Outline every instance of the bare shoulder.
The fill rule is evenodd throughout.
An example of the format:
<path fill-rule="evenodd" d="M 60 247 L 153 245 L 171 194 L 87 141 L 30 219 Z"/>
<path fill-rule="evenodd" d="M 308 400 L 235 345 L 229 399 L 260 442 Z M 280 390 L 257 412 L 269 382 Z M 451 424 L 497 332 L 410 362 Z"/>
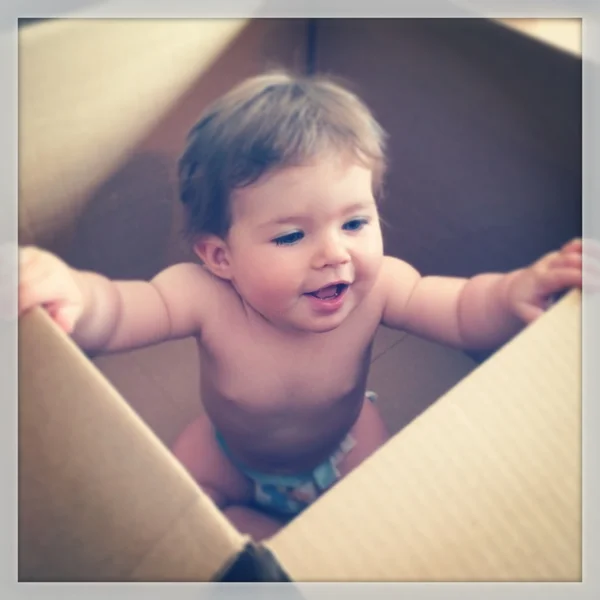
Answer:
<path fill-rule="evenodd" d="M 396 257 L 386 255 L 384 257 L 380 274 L 380 283 L 383 290 L 392 290 L 396 292 L 404 290 L 410 294 L 415 285 L 420 278 L 419 272 L 410 264 Z"/>
<path fill-rule="evenodd" d="M 419 272 L 412 265 L 398 258 L 390 256 L 385 256 L 382 265 L 379 282 L 384 300 L 383 304 L 382 323 L 390 327 L 403 328 L 406 308 L 409 300 L 417 284 L 421 277 Z"/>
<path fill-rule="evenodd" d="M 189 285 L 208 285 L 212 278 L 212 274 L 200 264 L 189 262 L 178 263 L 168 267 L 159 273 L 153 278 L 152 282 L 164 281 L 186 283 Z"/>
<path fill-rule="evenodd" d="M 209 316 L 217 300 L 219 293 L 219 286 L 214 276 L 201 265 L 195 263 L 187 262 L 173 265 L 160 272 L 151 280 L 151 284 L 156 288 L 165 303 L 171 322 L 172 333 L 177 336 L 178 332 L 191 332 L 200 333 L 203 324 Z"/>
<path fill-rule="evenodd" d="M 161 287 L 170 288 L 170 290 L 165 289 L 164 292 L 173 291 L 173 286 L 177 286 L 174 291 L 179 291 L 193 289 L 203 288 L 209 289 L 214 286 L 214 278 L 211 273 L 199 264 L 188 262 L 176 264 L 168 267 L 159 273 L 152 279 L 152 283 Z"/>

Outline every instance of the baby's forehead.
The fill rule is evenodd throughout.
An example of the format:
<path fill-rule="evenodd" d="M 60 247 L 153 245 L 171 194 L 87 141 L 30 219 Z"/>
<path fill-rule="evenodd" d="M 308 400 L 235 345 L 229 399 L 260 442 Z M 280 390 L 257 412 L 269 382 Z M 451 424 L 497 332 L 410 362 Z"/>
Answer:
<path fill-rule="evenodd" d="M 353 211 L 371 209 L 375 203 L 372 186 L 372 173 L 369 168 L 357 163 L 321 163 L 291 167 L 269 175 L 249 186 L 237 190 L 232 199 L 231 214 L 233 222 L 245 222 L 249 225 L 275 224 L 301 220 L 312 220 L 346 214 Z"/>

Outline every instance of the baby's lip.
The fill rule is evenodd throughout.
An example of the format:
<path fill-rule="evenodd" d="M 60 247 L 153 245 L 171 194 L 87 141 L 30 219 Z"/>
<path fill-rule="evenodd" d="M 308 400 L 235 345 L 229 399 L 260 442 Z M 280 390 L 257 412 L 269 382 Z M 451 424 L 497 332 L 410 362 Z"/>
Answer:
<path fill-rule="evenodd" d="M 313 295 L 317 293 L 321 290 L 331 287 L 342 286 L 346 288 L 350 286 L 351 282 L 344 280 L 337 280 L 330 283 L 326 283 L 326 284 L 311 291 L 305 293 L 304 295 Z"/>

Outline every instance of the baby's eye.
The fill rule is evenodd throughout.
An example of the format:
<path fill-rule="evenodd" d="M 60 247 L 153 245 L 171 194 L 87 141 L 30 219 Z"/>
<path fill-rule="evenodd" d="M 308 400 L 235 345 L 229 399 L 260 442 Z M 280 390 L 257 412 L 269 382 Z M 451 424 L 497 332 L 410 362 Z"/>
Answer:
<path fill-rule="evenodd" d="M 274 239 L 273 241 L 276 245 L 280 246 L 285 245 L 291 245 L 299 241 L 304 237 L 304 233 L 301 231 L 297 231 L 279 237 Z"/>
<path fill-rule="evenodd" d="M 365 225 L 369 222 L 366 218 L 357 218 L 359 219 L 354 219 L 344 224 L 343 229 L 350 231 L 357 231 L 361 229 Z"/>

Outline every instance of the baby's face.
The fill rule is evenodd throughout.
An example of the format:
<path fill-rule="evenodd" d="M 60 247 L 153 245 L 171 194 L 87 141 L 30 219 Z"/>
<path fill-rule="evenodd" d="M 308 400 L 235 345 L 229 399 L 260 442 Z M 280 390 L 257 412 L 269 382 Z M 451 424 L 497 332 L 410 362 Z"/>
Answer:
<path fill-rule="evenodd" d="M 237 191 L 232 202 L 232 226 L 227 238 L 233 283 L 242 297 L 251 307 L 276 326 L 295 330 L 322 332 L 334 329 L 356 308 L 370 290 L 378 274 L 383 259 L 383 244 L 377 208 L 372 192 L 372 172 L 358 163 L 336 158 L 324 158 L 306 166 L 290 167 L 263 177 L 253 185 Z"/>

